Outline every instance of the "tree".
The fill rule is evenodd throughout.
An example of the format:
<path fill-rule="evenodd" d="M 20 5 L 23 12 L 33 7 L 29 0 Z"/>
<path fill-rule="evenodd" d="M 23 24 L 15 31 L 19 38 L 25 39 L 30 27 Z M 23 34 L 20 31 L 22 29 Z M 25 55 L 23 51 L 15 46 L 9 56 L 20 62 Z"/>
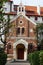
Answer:
<path fill-rule="evenodd" d="M 38 46 L 38 50 L 39 50 L 43 49 L 41 48 L 43 43 L 42 41 L 43 39 L 43 23 L 38 24 L 40 23 L 38 23 L 35 30 L 34 30 L 36 34 Z M 42 43 L 41 43 L 41 42 L 42 42 Z"/>
<path fill-rule="evenodd" d="M 0 0 L 0 19 L 2 23 L 5 21 L 4 14 L 3 15 L 4 11 L 3 6 L 4 6 L 4 2 L 8 1 L 6 0 Z"/>
<path fill-rule="evenodd" d="M 4 44 L 5 46 L 6 40 L 3 41 L 2 38 L 2 36 L 6 34 L 6 30 L 5 30 L 8 24 L 7 23 L 9 20 L 9 18 L 7 22 L 6 23 L 6 19 L 4 17 L 4 12 L 3 5 L 4 7 L 4 2 L 8 1 L 6 0 L 0 0 L 0 31 L 1 29 L 0 34 L 1 40 Z M 0 48 L 0 65 L 5 65 L 5 64 L 7 60 L 7 54 L 5 53 L 3 48 Z"/>
<path fill-rule="evenodd" d="M 8 14 L 8 21 L 6 21 L 6 19 L 4 17 L 5 13 L 4 15 L 4 8 L 3 10 L 4 2 L 8 1 L 6 0 L 0 0 L 0 25 L 1 23 L 0 28 L 1 32 L 0 33 L 1 41 L 5 44 L 7 42 L 2 40 L 2 36 L 6 34 L 8 31 L 9 23 L 9 21 L 10 19 Z"/>

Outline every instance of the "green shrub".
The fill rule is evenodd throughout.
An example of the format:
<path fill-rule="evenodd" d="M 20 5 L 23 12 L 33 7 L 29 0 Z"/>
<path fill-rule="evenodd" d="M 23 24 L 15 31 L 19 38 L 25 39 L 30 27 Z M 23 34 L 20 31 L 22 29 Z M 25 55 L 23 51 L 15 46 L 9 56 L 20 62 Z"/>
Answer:
<path fill-rule="evenodd" d="M 34 52 L 32 56 L 32 61 L 33 65 L 40 65 L 39 53 L 40 52 Z"/>
<path fill-rule="evenodd" d="M 0 50 L 0 65 L 5 65 L 7 60 L 7 54 L 3 51 Z"/>
<path fill-rule="evenodd" d="M 37 51 L 33 53 L 31 53 L 29 54 L 28 59 L 30 61 L 31 65 L 40 65 L 39 53 L 41 52 Z"/>
<path fill-rule="evenodd" d="M 32 65 L 32 57 L 33 53 L 29 53 L 28 55 L 28 59 L 27 59 L 30 63 Z"/>
<path fill-rule="evenodd" d="M 40 65 L 43 65 L 43 51 L 41 51 L 39 55 L 40 57 Z"/>

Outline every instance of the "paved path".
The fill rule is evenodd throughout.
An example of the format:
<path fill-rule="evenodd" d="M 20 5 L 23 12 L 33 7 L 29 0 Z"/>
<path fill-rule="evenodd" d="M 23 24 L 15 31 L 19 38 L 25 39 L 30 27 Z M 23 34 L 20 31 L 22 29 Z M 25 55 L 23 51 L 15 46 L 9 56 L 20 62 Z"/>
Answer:
<path fill-rule="evenodd" d="M 27 62 L 16 62 L 10 63 L 12 62 L 7 62 L 6 65 L 31 65 Z"/>

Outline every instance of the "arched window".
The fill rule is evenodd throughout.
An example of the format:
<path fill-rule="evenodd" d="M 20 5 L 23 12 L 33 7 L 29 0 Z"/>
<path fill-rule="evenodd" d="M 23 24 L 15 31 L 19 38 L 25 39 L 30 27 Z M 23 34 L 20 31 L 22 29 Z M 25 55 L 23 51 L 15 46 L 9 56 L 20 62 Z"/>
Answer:
<path fill-rule="evenodd" d="M 10 51 L 12 46 L 9 44 L 7 46 L 7 54 L 10 54 Z"/>
<path fill-rule="evenodd" d="M 20 34 L 20 28 L 17 28 L 17 34 Z"/>
<path fill-rule="evenodd" d="M 36 20 L 39 18 L 35 17 L 35 21 Z"/>
<path fill-rule="evenodd" d="M 24 9 L 22 6 L 22 13 Z"/>
<path fill-rule="evenodd" d="M 21 8 L 19 6 L 19 11 L 21 11 Z"/>
<path fill-rule="evenodd" d="M 24 32 L 24 28 L 22 28 L 22 35 Z"/>

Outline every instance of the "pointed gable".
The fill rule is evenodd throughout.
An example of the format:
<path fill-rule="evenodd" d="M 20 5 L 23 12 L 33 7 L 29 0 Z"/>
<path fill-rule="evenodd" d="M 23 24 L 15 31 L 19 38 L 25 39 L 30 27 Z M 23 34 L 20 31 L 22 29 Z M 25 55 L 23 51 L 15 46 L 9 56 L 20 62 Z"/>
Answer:
<path fill-rule="evenodd" d="M 21 14 L 19 14 L 15 16 L 10 22 L 11 22 L 15 20 L 22 15 L 23 17 L 27 19 L 27 20 L 31 22 L 35 25 L 37 24 L 34 22 L 26 16 Z"/>

